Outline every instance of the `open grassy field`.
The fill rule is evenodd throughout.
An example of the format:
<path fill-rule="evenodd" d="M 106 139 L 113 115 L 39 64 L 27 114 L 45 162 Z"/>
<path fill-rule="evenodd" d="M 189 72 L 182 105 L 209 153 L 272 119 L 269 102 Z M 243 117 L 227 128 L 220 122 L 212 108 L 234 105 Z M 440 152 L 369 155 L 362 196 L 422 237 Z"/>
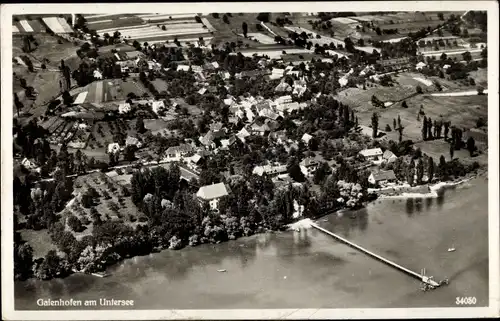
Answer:
<path fill-rule="evenodd" d="M 250 47 L 258 46 L 260 42 L 258 42 L 239 36 L 242 32 L 242 23 L 246 21 L 248 28 L 248 33 L 260 33 L 274 39 L 274 35 L 265 30 L 263 31 L 259 31 L 256 26 L 260 21 L 256 19 L 258 13 L 233 13 L 229 19 L 229 24 L 224 23 L 222 18 L 224 14 L 220 12 L 219 18 L 215 18 L 211 15 L 204 16 L 213 28 L 217 30 L 212 41 L 213 44 L 220 45 L 229 42 L 236 42 L 241 41 L 244 48 L 247 44 Z M 274 13 L 271 15 L 274 20 Z"/>
<path fill-rule="evenodd" d="M 451 121 L 452 125 L 462 128 L 474 128 L 479 117 L 487 118 L 487 96 L 441 97 L 435 97 L 428 95 L 419 95 L 406 100 L 409 108 L 403 108 L 400 103 L 395 104 L 387 108 L 382 109 L 371 106 L 371 104 L 365 104 L 365 108 L 358 108 L 356 114 L 359 119 L 359 123 L 368 126 L 371 124 L 371 117 L 374 112 L 379 113 L 379 128 L 383 131 L 388 123 L 393 128 L 393 120 L 399 117 L 404 128 L 403 135 L 404 139 L 409 139 L 419 143 L 422 139 L 422 116 L 417 120 L 418 113 L 422 105 L 426 116 L 434 120 L 438 120 Z M 440 143 L 436 141 L 430 142 L 423 142 L 418 146 L 421 146 L 423 152 L 448 155 L 449 151 L 449 145 Z M 387 133 L 387 139 L 398 140 L 398 133 L 394 131 Z"/>
<path fill-rule="evenodd" d="M 37 231 L 29 229 L 20 230 L 21 238 L 26 241 L 33 249 L 33 259 L 45 257 L 49 250 L 57 250 L 57 247 L 54 245 L 48 232 L 46 229 Z"/>
<path fill-rule="evenodd" d="M 158 92 L 166 91 L 168 88 L 168 83 L 164 80 L 160 78 L 157 78 L 150 82 L 154 85 L 154 86 Z"/>
<path fill-rule="evenodd" d="M 373 88 L 369 87 L 365 90 L 358 88 L 348 88 L 340 92 L 337 97 L 338 100 L 357 110 L 362 110 L 365 108 L 373 108 L 371 101 L 372 96 L 374 95 L 383 102 L 394 102 L 399 101 L 415 93 L 415 86 L 411 85 L 406 85 L 402 86 L 389 87 L 377 86 Z"/>
<path fill-rule="evenodd" d="M 487 68 L 483 69 L 479 69 L 476 71 L 471 72 L 470 71 L 469 76 L 475 80 L 476 85 L 482 86 L 485 88 L 489 87 L 488 86 L 488 72 Z"/>
<path fill-rule="evenodd" d="M 61 40 L 61 43 L 58 43 L 59 38 L 58 37 L 43 33 L 33 35 L 38 45 L 37 47 L 32 45 L 35 50 L 27 54 L 23 53 L 21 49 L 23 45 L 22 42 L 22 37 L 18 36 L 13 36 L 13 57 L 20 55 L 27 55 L 32 61 L 35 67 L 40 65 L 46 58 L 49 62 L 45 62 L 48 68 L 58 68 L 61 59 L 67 59 L 70 57 L 76 57 L 77 46 L 72 43 L 65 40 Z"/>

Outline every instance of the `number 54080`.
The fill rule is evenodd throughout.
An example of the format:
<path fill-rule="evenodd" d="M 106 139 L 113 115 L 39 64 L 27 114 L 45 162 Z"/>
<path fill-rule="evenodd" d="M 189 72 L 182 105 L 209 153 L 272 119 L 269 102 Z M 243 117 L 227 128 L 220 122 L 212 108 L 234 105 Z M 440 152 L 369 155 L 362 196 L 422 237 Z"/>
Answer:
<path fill-rule="evenodd" d="M 456 305 L 474 305 L 478 302 L 477 301 L 476 297 L 456 297 Z"/>

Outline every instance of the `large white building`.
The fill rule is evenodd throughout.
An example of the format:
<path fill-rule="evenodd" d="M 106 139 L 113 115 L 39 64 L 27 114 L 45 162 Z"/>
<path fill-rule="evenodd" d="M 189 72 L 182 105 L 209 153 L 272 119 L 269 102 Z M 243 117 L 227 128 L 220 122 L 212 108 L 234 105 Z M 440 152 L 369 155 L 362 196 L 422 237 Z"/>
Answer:
<path fill-rule="evenodd" d="M 208 201 L 211 209 L 217 211 L 220 199 L 224 196 L 229 195 L 229 191 L 224 183 L 218 183 L 216 184 L 208 185 L 200 187 L 196 195 L 199 199 L 204 201 Z"/>

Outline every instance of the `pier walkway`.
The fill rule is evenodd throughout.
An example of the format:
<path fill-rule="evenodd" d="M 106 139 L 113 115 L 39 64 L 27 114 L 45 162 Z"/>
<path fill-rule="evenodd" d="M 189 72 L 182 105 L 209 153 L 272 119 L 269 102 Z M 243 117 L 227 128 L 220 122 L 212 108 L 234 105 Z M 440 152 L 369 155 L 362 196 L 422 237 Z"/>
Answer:
<path fill-rule="evenodd" d="M 370 251 L 335 234 L 321 227 L 314 223 L 309 224 L 314 228 L 319 230 L 327 234 L 348 245 L 360 251 L 401 271 L 407 274 L 416 278 L 422 282 L 437 288 L 440 284 L 428 277 L 410 270 L 387 259 Z"/>

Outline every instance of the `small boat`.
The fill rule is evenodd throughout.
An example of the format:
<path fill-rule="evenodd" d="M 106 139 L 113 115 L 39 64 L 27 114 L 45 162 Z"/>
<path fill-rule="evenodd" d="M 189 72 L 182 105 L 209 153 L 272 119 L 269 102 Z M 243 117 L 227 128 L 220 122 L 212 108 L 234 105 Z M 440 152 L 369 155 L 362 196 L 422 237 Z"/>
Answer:
<path fill-rule="evenodd" d="M 448 252 L 454 252 L 456 249 L 453 247 L 452 247 L 448 249 Z"/>
<path fill-rule="evenodd" d="M 110 275 L 105 272 L 94 272 L 96 273 L 91 273 L 91 275 L 98 277 L 105 278 L 103 277 L 107 277 Z"/>
<path fill-rule="evenodd" d="M 323 222 L 328 222 L 328 219 L 323 219 Z"/>
<path fill-rule="evenodd" d="M 218 272 L 227 272 L 226 269 L 220 269 L 218 270 L 216 271 Z"/>

